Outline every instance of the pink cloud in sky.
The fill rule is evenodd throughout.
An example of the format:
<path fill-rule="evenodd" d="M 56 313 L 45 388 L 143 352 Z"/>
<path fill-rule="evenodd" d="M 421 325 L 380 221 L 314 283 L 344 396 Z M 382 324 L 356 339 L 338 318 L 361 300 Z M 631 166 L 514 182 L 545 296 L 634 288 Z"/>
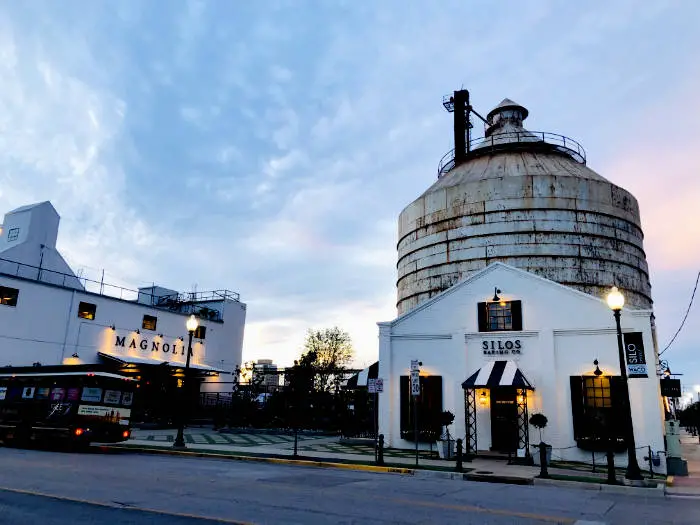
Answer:
<path fill-rule="evenodd" d="M 624 131 L 630 141 L 620 151 L 601 171 L 609 179 L 632 192 L 639 201 L 645 238 L 645 250 L 652 271 L 683 270 L 700 270 L 700 129 L 697 125 L 697 117 L 700 113 L 700 100 L 692 94 L 700 91 L 700 73 L 687 84 L 676 90 L 669 90 L 669 95 L 654 108 L 642 110 L 643 116 Z"/>

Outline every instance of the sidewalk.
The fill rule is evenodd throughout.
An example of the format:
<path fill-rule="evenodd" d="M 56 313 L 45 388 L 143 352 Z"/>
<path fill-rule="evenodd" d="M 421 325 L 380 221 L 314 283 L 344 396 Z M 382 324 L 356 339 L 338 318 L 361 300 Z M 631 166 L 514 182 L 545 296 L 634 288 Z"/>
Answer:
<path fill-rule="evenodd" d="M 294 435 L 268 434 L 220 433 L 208 428 L 190 428 L 185 430 L 185 439 L 189 451 L 244 456 L 263 456 L 292 459 L 294 450 Z M 298 460 L 350 463 L 360 465 L 375 465 L 374 451 L 372 446 L 339 443 L 337 436 L 329 437 L 298 434 Z M 514 483 L 531 484 L 533 479 L 539 472 L 539 467 L 516 465 L 508 465 L 506 460 L 476 459 L 471 462 L 464 462 L 464 471 L 471 478 L 483 478 L 487 482 L 491 477 L 495 481 L 510 481 Z M 141 430 L 135 429 L 130 440 L 123 445 L 129 448 L 143 448 L 171 450 L 176 433 L 175 429 L 161 430 Z M 386 449 L 384 456 L 385 466 L 415 470 L 415 455 L 413 451 Z M 430 468 L 454 474 L 455 460 L 427 459 L 422 453 L 419 459 L 419 468 Z M 413 475 L 422 475 L 416 471 Z"/>
<path fill-rule="evenodd" d="M 687 461 L 688 467 L 688 476 L 674 476 L 666 490 L 667 495 L 683 496 L 687 497 L 691 496 L 700 497 L 700 441 L 698 437 L 684 431 L 681 437 L 681 443 L 682 457 Z"/>
<path fill-rule="evenodd" d="M 329 437 L 298 434 L 298 456 L 294 458 L 294 436 L 289 434 L 229 433 L 220 433 L 208 428 L 189 428 L 184 432 L 189 453 L 219 454 L 238 457 L 262 457 L 325 463 L 343 463 L 349 466 L 376 465 L 372 445 L 340 443 L 337 436 Z M 415 453 L 410 450 L 386 449 L 384 456 L 385 466 L 416 476 L 435 477 L 533 485 L 540 472 L 540 467 L 523 465 L 509 465 L 506 459 L 491 459 L 477 458 L 470 462 L 463 461 L 463 474 L 455 472 L 456 462 L 430 458 L 427 451 L 419 456 L 419 467 L 415 467 Z M 132 434 L 132 438 L 122 446 L 133 449 L 156 449 L 163 453 L 171 452 L 176 433 L 175 429 L 161 430 L 136 430 Z M 585 486 L 598 490 L 595 480 L 605 483 L 606 476 L 604 472 L 593 473 L 581 468 L 575 469 L 549 467 L 549 474 L 572 480 L 562 482 Z M 536 480 L 540 484 L 557 484 L 557 480 Z M 579 483 L 585 480 L 590 483 Z"/>

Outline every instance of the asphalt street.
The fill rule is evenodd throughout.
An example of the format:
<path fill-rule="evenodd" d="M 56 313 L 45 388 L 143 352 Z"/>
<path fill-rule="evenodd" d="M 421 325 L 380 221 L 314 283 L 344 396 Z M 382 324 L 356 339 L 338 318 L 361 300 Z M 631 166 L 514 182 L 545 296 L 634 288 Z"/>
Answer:
<path fill-rule="evenodd" d="M 155 523 L 182 524 L 241 523 L 268 524 L 354 524 L 367 523 L 418 524 L 533 524 L 556 523 L 573 524 L 580 520 L 612 524 L 700 524 L 700 501 L 689 499 L 644 498 L 567 488 L 520 486 L 423 478 L 394 474 L 384 474 L 249 462 L 125 453 L 78 453 L 0 448 L 0 523 L 16 525 L 39 523 L 43 525 L 85 523 L 127 524 Z"/>

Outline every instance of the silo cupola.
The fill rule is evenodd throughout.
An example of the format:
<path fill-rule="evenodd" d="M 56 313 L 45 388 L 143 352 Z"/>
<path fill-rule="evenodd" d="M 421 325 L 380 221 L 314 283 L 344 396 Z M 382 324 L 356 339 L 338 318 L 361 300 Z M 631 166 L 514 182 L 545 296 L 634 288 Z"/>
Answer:
<path fill-rule="evenodd" d="M 485 132 L 486 138 L 495 133 L 503 133 L 523 131 L 523 122 L 529 114 L 528 110 L 524 107 L 505 97 L 503 101 L 488 113 L 487 118 L 488 123 Z"/>

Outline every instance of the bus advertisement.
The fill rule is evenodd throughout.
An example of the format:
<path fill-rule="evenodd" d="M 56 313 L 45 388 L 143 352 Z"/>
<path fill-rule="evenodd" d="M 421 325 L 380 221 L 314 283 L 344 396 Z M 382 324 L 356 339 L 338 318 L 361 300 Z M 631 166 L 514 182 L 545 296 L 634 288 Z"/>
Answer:
<path fill-rule="evenodd" d="M 128 439 L 131 431 L 130 420 L 136 381 L 131 378 L 110 372 L 85 370 L 76 371 L 65 365 L 59 370 L 42 371 L 40 366 L 34 369 L 0 368 L 0 438 L 5 442 L 22 443 L 45 440 L 65 440 L 80 444 L 121 442 Z"/>

